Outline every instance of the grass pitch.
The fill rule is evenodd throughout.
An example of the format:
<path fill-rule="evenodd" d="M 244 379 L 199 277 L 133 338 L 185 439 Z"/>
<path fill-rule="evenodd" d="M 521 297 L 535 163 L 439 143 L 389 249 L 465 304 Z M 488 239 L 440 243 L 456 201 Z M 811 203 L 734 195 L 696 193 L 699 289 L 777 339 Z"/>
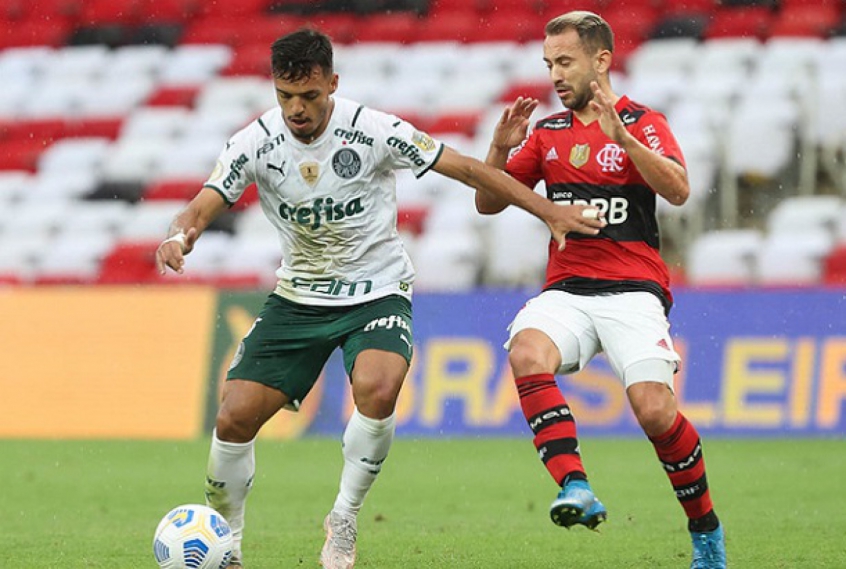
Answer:
<path fill-rule="evenodd" d="M 688 568 L 690 552 L 684 517 L 648 441 L 584 438 L 582 454 L 594 488 L 609 510 L 609 520 L 597 534 L 580 527 L 569 531 L 553 526 L 546 509 L 556 490 L 528 439 L 398 440 L 359 518 L 359 569 L 425 568 L 548 569 Z M 75 568 L 156 569 L 151 550 L 152 534 L 160 518 L 176 504 L 203 501 L 202 488 L 208 441 L 186 443 L 105 441 L 0 441 L 0 568 L 41 569 Z M 713 498 L 726 528 L 730 567 L 741 569 L 846 568 L 846 440 L 757 440 L 705 439 L 705 455 Z M 342 460 L 337 440 L 305 439 L 292 442 L 258 442 L 258 476 L 248 506 L 244 551 L 248 569 L 315 568 L 323 538 L 321 523 L 335 496 Z"/>

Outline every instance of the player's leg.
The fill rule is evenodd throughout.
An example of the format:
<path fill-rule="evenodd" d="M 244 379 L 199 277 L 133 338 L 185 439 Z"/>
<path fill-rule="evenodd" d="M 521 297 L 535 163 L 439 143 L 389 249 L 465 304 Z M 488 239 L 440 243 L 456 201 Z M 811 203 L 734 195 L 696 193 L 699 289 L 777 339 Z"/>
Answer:
<path fill-rule="evenodd" d="M 302 307 L 271 293 L 259 316 L 239 347 L 228 372 L 217 417 L 208 464 L 206 486 L 207 503 L 219 511 L 229 521 L 234 537 L 233 567 L 240 567 L 242 562 L 241 547 L 243 537 L 245 504 L 255 475 L 254 440 L 261 427 L 281 408 L 296 410 L 312 388 L 325 362 L 337 344 L 326 339 L 323 329 L 331 319 L 320 308 Z"/>
<path fill-rule="evenodd" d="M 534 435 L 534 444 L 544 465 L 561 489 L 550 507 L 550 517 L 558 526 L 569 527 L 578 523 L 593 529 L 607 518 L 606 510 L 592 492 L 581 460 L 575 420 L 567 402 L 555 381 L 555 371 L 576 371 L 595 354 L 596 344 L 592 337 L 590 322 L 582 312 L 567 303 L 573 300 L 570 294 L 556 293 L 545 293 L 529 302 L 518 314 L 510 329 L 512 336 L 508 341 L 509 357 L 523 413 Z"/>
<path fill-rule="evenodd" d="M 241 543 L 243 538 L 245 503 L 255 475 L 254 441 L 257 434 L 262 425 L 280 409 L 290 402 L 289 398 L 278 390 L 253 381 L 230 380 L 224 385 L 222 399 L 213 434 L 207 467 L 205 488 L 206 502 L 227 519 L 233 532 L 233 558 L 229 567 L 242 567 Z"/>
<path fill-rule="evenodd" d="M 364 306 L 351 317 L 355 329 L 343 343 L 345 363 L 350 375 L 355 408 L 344 431 L 342 451 L 344 459 L 338 493 L 332 508 L 324 522 L 327 537 L 321 555 L 321 563 L 328 569 L 345 569 L 353 567 L 356 558 L 357 516 L 371 487 L 380 473 L 392 443 L 395 430 L 395 411 L 396 402 L 410 363 L 413 341 L 411 322 L 411 307 L 407 300 L 397 297 L 390 297 Z"/>
<path fill-rule="evenodd" d="M 709 490 L 701 441 L 697 430 L 676 407 L 675 399 L 666 383 L 655 381 L 642 381 L 628 386 L 627 392 L 636 417 L 651 441 L 674 490 L 675 494 L 686 514 L 693 544 L 693 561 L 691 567 L 695 569 L 721 569 L 726 567 L 726 557 L 723 531 L 714 509 Z M 668 364 L 659 360 L 647 360 L 631 367 L 631 373 L 635 378 L 649 376 L 654 378 L 660 364 Z"/>
<path fill-rule="evenodd" d="M 674 350 L 665 313 L 659 301 L 650 293 L 633 293 L 609 298 L 603 305 L 601 316 L 597 318 L 600 335 L 611 365 L 624 381 L 628 398 L 635 416 L 652 443 L 673 487 L 675 493 L 689 520 L 688 524 L 694 543 L 694 560 L 704 553 L 713 560 L 703 565 L 695 561 L 693 568 L 725 568 L 725 554 L 721 530 L 709 493 L 700 439 L 695 427 L 680 413 L 672 389 L 673 379 L 680 358 Z"/>

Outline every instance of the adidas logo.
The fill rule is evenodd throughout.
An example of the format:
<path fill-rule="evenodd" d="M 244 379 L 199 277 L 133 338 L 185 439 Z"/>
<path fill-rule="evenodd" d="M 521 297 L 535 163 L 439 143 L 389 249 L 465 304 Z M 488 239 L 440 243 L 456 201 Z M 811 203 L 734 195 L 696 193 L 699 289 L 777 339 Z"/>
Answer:
<path fill-rule="evenodd" d="M 552 147 L 548 152 L 546 155 L 545 160 L 548 161 L 558 160 L 558 155 L 555 147 Z"/>

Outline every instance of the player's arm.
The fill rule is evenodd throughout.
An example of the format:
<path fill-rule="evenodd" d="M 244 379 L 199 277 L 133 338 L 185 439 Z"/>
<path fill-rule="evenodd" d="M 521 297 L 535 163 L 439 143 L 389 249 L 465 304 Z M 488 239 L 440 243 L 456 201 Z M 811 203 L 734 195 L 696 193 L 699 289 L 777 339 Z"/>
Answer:
<path fill-rule="evenodd" d="M 529 119 L 533 111 L 537 108 L 539 101 L 535 99 L 518 97 L 513 104 L 505 108 L 502 115 L 496 125 L 485 163 L 498 169 L 505 170 L 510 151 L 525 139 L 529 124 Z M 510 204 L 495 194 L 477 191 L 475 197 L 477 211 L 482 214 L 497 214 Z"/>
<path fill-rule="evenodd" d="M 165 274 L 167 267 L 178 273 L 183 273 L 184 267 L 184 256 L 191 252 L 197 240 L 204 230 L 220 215 L 228 209 L 228 204 L 218 192 L 205 186 L 174 219 L 170 227 L 167 238 L 159 246 L 156 253 L 156 265 L 160 274 Z"/>
<path fill-rule="evenodd" d="M 615 141 L 628 155 L 646 182 L 655 192 L 674 205 L 683 205 L 689 197 L 690 189 L 686 170 L 681 164 L 652 150 L 636 138 L 625 128 L 609 98 L 601 90 L 595 81 L 592 85 L 595 97 L 590 103 L 600 114 L 600 125 L 604 133 Z"/>
<path fill-rule="evenodd" d="M 605 226 L 605 221 L 589 215 L 596 209 L 589 206 L 579 205 L 560 206 L 541 196 L 507 174 L 474 158 L 463 155 L 446 146 L 443 152 L 433 167 L 436 172 L 461 182 L 476 189 L 478 193 L 493 193 L 498 201 L 515 205 L 534 215 L 546 223 L 559 246 L 563 248 L 566 234 L 571 231 L 592 235 L 598 234 L 600 229 Z M 587 215 L 582 212 L 586 209 L 591 210 Z"/>

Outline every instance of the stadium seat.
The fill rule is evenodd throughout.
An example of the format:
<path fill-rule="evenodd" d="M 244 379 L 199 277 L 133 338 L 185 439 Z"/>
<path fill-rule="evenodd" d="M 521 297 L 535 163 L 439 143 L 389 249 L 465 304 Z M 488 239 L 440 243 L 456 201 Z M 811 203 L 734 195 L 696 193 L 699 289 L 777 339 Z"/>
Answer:
<path fill-rule="evenodd" d="M 231 61 L 233 54 L 232 47 L 217 44 L 215 45 L 179 45 L 172 51 L 163 65 L 159 75 L 159 86 L 193 86 L 210 80 Z"/>
<path fill-rule="evenodd" d="M 841 11 L 832 4 L 826 5 L 815 4 L 782 6 L 769 29 L 770 38 L 781 37 L 797 37 L 828 38 L 832 31 L 839 25 L 841 18 Z"/>
<path fill-rule="evenodd" d="M 416 34 L 415 41 L 422 42 L 469 42 L 476 38 L 480 25 L 480 16 L 474 11 L 457 11 L 442 14 L 436 13 L 425 19 Z"/>
<path fill-rule="evenodd" d="M 415 289 L 424 292 L 455 292 L 469 290 L 478 284 L 481 273 L 482 248 L 479 236 L 474 231 L 455 229 L 435 232 L 426 231 L 415 242 L 412 259 L 416 269 Z"/>
<path fill-rule="evenodd" d="M 480 22 L 469 39 L 474 42 L 484 42 L 515 41 L 519 43 L 542 40 L 544 34 L 543 29 L 548 21 L 541 16 L 528 13 L 518 19 L 513 18 L 506 14 L 493 13 Z"/>
<path fill-rule="evenodd" d="M 35 284 L 90 284 L 94 282 L 99 274 L 102 261 L 111 248 L 116 238 L 111 232 L 94 233 L 92 232 L 79 234 L 70 232 L 65 234 L 54 240 L 51 246 L 41 255 L 33 266 L 32 275 Z"/>
<path fill-rule="evenodd" d="M 824 259 L 829 255 L 833 248 L 833 238 L 830 232 L 823 229 L 817 228 L 800 233 L 777 233 L 768 235 L 764 240 L 757 258 L 756 271 L 759 284 L 763 286 L 805 286 L 819 284 L 822 280 Z"/>
<path fill-rule="evenodd" d="M 754 230 L 723 230 L 704 233 L 698 237 L 688 251 L 686 262 L 688 282 L 694 286 L 719 287 L 737 287 L 754 285 L 756 280 L 756 256 L 763 240 L 762 232 Z"/>
<path fill-rule="evenodd" d="M 838 196 L 812 195 L 814 196 L 792 196 L 781 200 L 767 216 L 767 229 L 769 234 L 799 234 L 809 231 L 821 230 L 829 233 L 834 237 L 844 209 L 844 201 Z"/>
<path fill-rule="evenodd" d="M 421 23 L 412 13 L 375 14 L 361 21 L 356 36 L 358 42 L 390 42 L 400 44 L 409 44 L 417 41 L 417 33 Z"/>
<path fill-rule="evenodd" d="M 206 180 L 202 178 L 194 178 L 190 179 L 161 179 L 153 182 L 144 188 L 143 199 L 147 201 L 164 200 L 180 200 L 186 202 L 193 198 L 198 192 Z"/>
<path fill-rule="evenodd" d="M 107 60 L 105 68 L 101 71 L 103 76 L 114 78 L 118 77 L 129 78 L 137 76 L 144 76 L 150 78 L 155 78 L 169 55 L 169 51 L 164 45 L 130 45 L 115 49 Z"/>
<path fill-rule="evenodd" d="M 146 107 L 142 106 L 128 112 L 121 128 L 120 137 L 122 142 L 133 139 L 176 139 L 189 130 L 192 117 L 191 111 L 181 107 Z"/>
<path fill-rule="evenodd" d="M 99 268 L 99 272 L 95 278 L 95 282 L 99 284 L 138 284 L 156 282 L 159 278 L 155 263 L 155 252 L 160 242 L 159 240 L 154 240 L 134 242 L 119 242 L 105 254 Z"/>
<path fill-rule="evenodd" d="M 846 286 L 846 245 L 842 244 L 834 248 L 824 259 L 823 272 L 823 283 L 828 285 L 839 286 Z"/>
<path fill-rule="evenodd" d="M 752 6 L 748 7 L 723 7 L 716 10 L 706 28 L 704 34 L 707 41 L 719 38 L 732 38 L 765 39 L 769 34 L 773 19 L 773 12 L 769 8 L 761 6 Z"/>
<path fill-rule="evenodd" d="M 191 86 L 159 87 L 151 93 L 143 103 L 147 106 L 161 106 L 170 107 L 174 106 L 193 107 L 195 99 L 201 87 L 196 84 Z"/>
<path fill-rule="evenodd" d="M 521 287 L 534 286 L 543 281 L 548 255 L 550 232 L 544 223 L 524 211 L 514 207 L 508 207 L 498 215 L 487 218 L 482 228 L 482 249 L 485 261 L 483 267 L 484 282 L 496 286 Z M 518 234 L 520 239 L 514 239 Z"/>

